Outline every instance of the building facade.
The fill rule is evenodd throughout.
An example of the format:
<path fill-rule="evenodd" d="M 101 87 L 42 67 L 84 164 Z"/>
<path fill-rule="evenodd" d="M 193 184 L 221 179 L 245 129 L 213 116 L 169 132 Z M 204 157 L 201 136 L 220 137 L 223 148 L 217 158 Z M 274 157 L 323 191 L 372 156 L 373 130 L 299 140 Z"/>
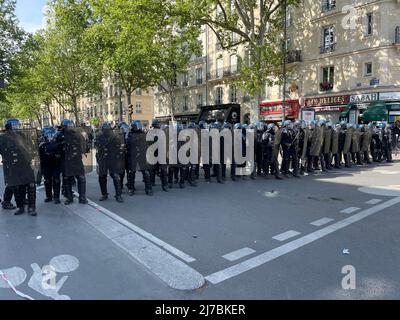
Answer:
<path fill-rule="evenodd" d="M 133 92 L 131 96 L 132 114 L 129 113 L 128 97 L 125 91 L 120 89 L 111 79 L 105 79 L 102 84 L 104 90 L 99 94 L 80 98 L 78 102 L 79 115 L 81 123 L 92 123 L 92 119 L 97 119 L 100 123 L 105 122 L 118 123 L 122 113 L 122 120 L 126 122 L 130 120 L 141 120 L 144 126 L 148 127 L 154 116 L 154 97 L 152 89 L 138 89 Z M 54 124 L 58 124 L 65 118 L 69 118 L 74 119 L 74 115 L 64 111 L 62 107 L 57 103 L 53 103 L 51 109 Z M 47 118 L 44 122 L 49 122 Z"/>
<path fill-rule="evenodd" d="M 155 116 L 160 119 L 166 120 L 170 119 L 172 112 L 176 119 L 183 122 L 196 121 L 202 107 L 218 105 L 223 108 L 232 104 L 240 104 L 240 121 L 246 121 L 249 116 L 251 103 L 255 103 L 249 96 L 232 84 L 233 81 L 240 71 L 239 64 L 239 56 L 243 56 L 243 47 L 239 47 L 236 51 L 223 50 L 216 36 L 208 26 L 204 26 L 202 30 L 199 40 L 202 44 L 202 52 L 200 56 L 193 55 L 188 65 L 185 73 L 177 75 L 176 87 L 173 91 L 173 98 L 171 99 L 170 95 L 159 88 L 155 90 L 154 104 L 155 102 Z"/>
<path fill-rule="evenodd" d="M 314 111 L 317 119 L 326 119 L 337 123 L 341 117 L 353 122 L 362 121 L 364 112 L 372 105 L 383 102 L 389 111 L 391 121 L 398 119 L 400 112 L 400 1 L 396 0 L 304 0 L 298 8 L 288 9 L 288 36 L 286 40 L 288 51 L 287 61 L 290 72 L 289 86 L 286 91 L 292 94 L 291 98 L 299 99 L 300 105 Z M 275 88 L 270 88 L 266 99 L 282 99 Z"/>

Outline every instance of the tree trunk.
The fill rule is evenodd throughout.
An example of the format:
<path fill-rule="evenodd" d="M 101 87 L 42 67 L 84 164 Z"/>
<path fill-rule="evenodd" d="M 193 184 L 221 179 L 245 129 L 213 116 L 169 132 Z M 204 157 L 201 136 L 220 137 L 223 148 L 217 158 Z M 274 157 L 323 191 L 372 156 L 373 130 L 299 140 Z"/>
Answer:
<path fill-rule="evenodd" d="M 255 103 L 252 105 L 250 113 L 250 119 L 251 123 L 256 123 L 259 121 L 260 109 L 260 105 L 262 101 L 262 95 L 261 91 L 258 91 L 255 95 Z"/>
<path fill-rule="evenodd" d="M 119 121 L 122 122 L 123 122 L 123 115 L 122 100 L 122 89 L 121 91 L 119 87 L 118 90 L 119 88 Z"/>
<path fill-rule="evenodd" d="M 77 101 L 77 97 L 74 97 L 73 100 L 73 111 L 75 119 L 76 126 L 80 126 L 79 112 L 78 110 Z"/>
<path fill-rule="evenodd" d="M 47 102 L 46 104 L 46 108 L 50 118 L 50 123 L 53 128 L 54 126 L 54 124 L 53 115 L 51 111 L 50 105 Z"/>
<path fill-rule="evenodd" d="M 132 92 L 130 91 L 126 91 L 127 95 L 128 109 L 128 119 L 129 125 L 132 121 L 132 114 L 129 110 L 131 106 L 132 102 L 132 96 L 131 98 Z"/>

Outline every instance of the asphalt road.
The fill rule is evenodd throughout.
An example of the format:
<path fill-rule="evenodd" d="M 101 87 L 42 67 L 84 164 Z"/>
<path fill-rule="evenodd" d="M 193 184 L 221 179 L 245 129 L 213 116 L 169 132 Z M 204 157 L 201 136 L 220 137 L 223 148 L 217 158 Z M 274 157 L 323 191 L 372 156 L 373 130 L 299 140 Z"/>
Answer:
<path fill-rule="evenodd" d="M 112 199 L 112 184 L 109 182 L 110 200 L 100 203 L 96 172 L 88 175 L 88 198 L 92 201 L 90 206 L 74 205 L 70 207 L 43 203 L 43 189 L 38 191 L 38 217 L 13 216 L 11 212 L 3 210 L 0 215 L 0 268 L 19 291 L 35 299 L 329 299 L 400 299 L 400 213 L 400 162 L 332 171 L 327 174 L 313 174 L 300 179 L 290 178 L 282 181 L 260 178 L 256 180 L 228 181 L 223 185 L 200 183 L 198 187 L 175 188 L 167 193 L 162 192 L 158 180 L 152 197 L 145 196 L 143 182 L 137 182 L 137 194 L 131 197 L 124 193 L 125 202 L 121 205 Z M 47 265 L 53 266 L 56 272 L 53 278 L 58 285 L 57 289 L 42 290 L 38 284 L 43 284 L 40 272 L 32 272 Z M 342 286 L 342 267 L 351 265 L 355 271 L 355 289 L 345 290 Z M 0 299 L 21 299 L 18 295 L 0 278 Z"/>

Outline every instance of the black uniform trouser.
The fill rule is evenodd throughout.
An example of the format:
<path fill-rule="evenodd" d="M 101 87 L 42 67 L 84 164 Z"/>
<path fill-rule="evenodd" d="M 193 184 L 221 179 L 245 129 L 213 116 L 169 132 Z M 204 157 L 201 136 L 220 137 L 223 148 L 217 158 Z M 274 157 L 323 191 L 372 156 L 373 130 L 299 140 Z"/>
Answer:
<path fill-rule="evenodd" d="M 173 183 L 173 179 L 175 184 L 178 183 L 179 183 L 180 186 L 183 186 L 185 182 L 185 180 L 187 173 L 187 167 L 181 165 L 177 166 L 169 167 L 168 172 L 168 182 L 171 186 Z"/>
<path fill-rule="evenodd" d="M 281 149 L 283 149 L 283 156 L 281 170 L 284 174 L 289 174 L 289 170 L 292 165 L 293 171 L 293 172 L 296 176 L 298 173 L 298 164 L 297 153 L 295 149 L 291 147 L 285 147 L 285 146 Z"/>
<path fill-rule="evenodd" d="M 142 172 L 144 182 L 145 184 L 145 191 L 147 192 L 152 191 L 152 187 L 151 183 L 150 174 L 149 170 L 140 170 L 141 174 Z M 131 169 L 128 173 L 128 181 L 127 186 L 128 184 L 128 189 L 132 191 L 135 191 L 135 185 L 136 175 L 136 171 L 131 171 Z"/>
<path fill-rule="evenodd" d="M 186 178 L 188 181 L 190 185 L 194 185 L 196 182 L 196 166 L 198 165 L 190 164 L 186 171 Z"/>
<path fill-rule="evenodd" d="M 167 166 L 165 165 L 156 164 L 150 172 L 150 176 L 152 185 L 156 185 L 155 184 L 156 175 L 159 174 L 161 182 L 163 187 L 167 186 L 168 183 L 167 178 Z"/>
<path fill-rule="evenodd" d="M 6 186 L 5 189 L 3 198 L 3 202 L 6 203 L 11 203 L 12 197 L 14 193 L 13 192 L 13 188 L 8 186 Z"/>
<path fill-rule="evenodd" d="M 77 184 L 79 196 L 79 200 L 86 200 L 86 179 L 84 175 L 79 175 L 77 176 L 67 177 L 63 176 L 63 183 L 65 190 L 65 196 L 68 200 L 73 201 L 73 197 L 72 184 L 74 179 L 76 178 L 77 180 Z"/>
<path fill-rule="evenodd" d="M 254 166 L 255 164 L 256 168 L 254 168 L 254 174 L 256 171 L 257 175 L 261 175 L 262 173 L 263 162 L 263 158 L 262 151 L 256 150 L 255 157 L 255 161 L 256 159 Z"/>
<path fill-rule="evenodd" d="M 386 161 L 392 161 L 392 147 L 390 143 L 385 143 L 383 148 L 383 152 L 386 159 Z"/>
<path fill-rule="evenodd" d="M 226 164 L 221 164 L 221 174 L 222 178 L 226 179 L 226 174 L 227 166 Z M 235 170 L 235 165 L 232 163 L 230 167 L 230 176 L 233 177 L 234 177 L 236 173 Z"/>
<path fill-rule="evenodd" d="M 113 180 L 113 182 L 115 190 L 115 196 L 118 197 L 122 195 L 122 190 L 121 186 L 120 175 L 118 174 L 110 173 L 110 176 Z M 107 175 L 99 175 L 99 182 L 101 193 L 104 196 L 108 196 L 107 183 Z"/>
<path fill-rule="evenodd" d="M 16 204 L 18 208 L 24 208 L 26 195 L 28 196 L 28 207 L 31 208 L 35 208 L 36 204 L 36 187 L 35 183 L 31 183 L 29 184 L 21 185 L 13 187 L 13 191 L 15 196 Z"/>
<path fill-rule="evenodd" d="M 44 175 L 44 183 L 45 191 L 47 199 L 58 199 L 60 198 L 60 194 L 61 184 L 60 174 L 59 173 L 57 174 L 48 174 Z"/>
<path fill-rule="evenodd" d="M 333 155 L 332 156 L 334 160 L 334 164 L 336 168 L 340 168 L 341 164 L 340 158 L 340 154 L 338 153 Z"/>
<path fill-rule="evenodd" d="M 332 157 L 330 153 L 326 153 L 325 155 L 324 153 L 324 160 L 326 169 L 331 169 L 332 167 Z"/>
<path fill-rule="evenodd" d="M 368 151 L 364 151 L 362 152 L 363 156 L 363 160 L 365 164 L 366 162 L 368 165 L 371 161 L 370 160 L 369 153 Z"/>
<path fill-rule="evenodd" d="M 345 165 L 346 167 L 350 167 L 351 165 L 351 153 L 349 152 L 347 153 L 343 153 L 344 155 L 344 159 Z"/>

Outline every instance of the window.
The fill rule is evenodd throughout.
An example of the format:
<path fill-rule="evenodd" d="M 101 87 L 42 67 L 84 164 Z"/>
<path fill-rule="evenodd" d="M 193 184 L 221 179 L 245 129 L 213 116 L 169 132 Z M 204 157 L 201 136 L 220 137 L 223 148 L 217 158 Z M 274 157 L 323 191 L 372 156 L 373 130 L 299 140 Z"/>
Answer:
<path fill-rule="evenodd" d="M 136 94 L 137 96 L 141 96 L 142 94 L 142 90 L 143 89 L 140 88 L 136 89 Z"/>
<path fill-rule="evenodd" d="M 289 36 L 285 41 L 285 48 L 287 51 L 291 49 L 291 39 Z"/>
<path fill-rule="evenodd" d="M 183 110 L 186 111 L 188 110 L 188 96 L 183 96 Z"/>
<path fill-rule="evenodd" d="M 217 87 L 216 90 L 216 98 L 215 103 L 218 104 L 222 104 L 223 102 L 223 88 L 221 87 Z"/>
<path fill-rule="evenodd" d="M 336 8 L 336 0 L 323 0 L 322 3 L 322 12 L 325 12 L 330 11 Z"/>
<path fill-rule="evenodd" d="M 217 70 L 216 69 L 216 74 L 217 78 L 218 78 L 222 77 L 223 73 L 223 60 L 222 58 L 218 58 L 216 62 Z"/>
<path fill-rule="evenodd" d="M 332 66 L 328 66 L 330 67 L 326 67 L 322 68 L 322 81 L 320 84 L 320 90 L 323 91 L 329 91 L 333 89 L 334 85 L 334 67 Z"/>
<path fill-rule="evenodd" d="M 114 114 L 117 115 L 119 114 L 119 108 L 117 103 L 115 103 L 114 106 Z M 110 108 L 111 109 L 111 106 L 110 104 Z M 110 110 L 110 112 L 112 111 Z"/>
<path fill-rule="evenodd" d="M 237 87 L 235 86 L 230 86 L 230 102 L 232 103 L 236 103 L 237 101 Z"/>
<path fill-rule="evenodd" d="M 372 62 L 368 62 L 364 64 L 364 76 L 372 76 Z"/>
<path fill-rule="evenodd" d="M 184 72 L 186 73 L 183 73 L 182 78 L 182 85 L 183 87 L 187 87 L 188 85 L 189 79 L 188 72 Z"/>
<path fill-rule="evenodd" d="M 368 36 L 373 34 L 373 15 L 372 13 L 368 13 L 366 17 L 366 35 Z"/>
<path fill-rule="evenodd" d="M 234 54 L 230 56 L 230 69 L 231 73 L 236 73 L 237 71 L 237 66 L 238 62 L 236 61 L 238 61 L 237 56 L 238 55 Z"/>
<path fill-rule="evenodd" d="M 142 107 L 141 102 L 136 102 L 136 112 L 137 114 L 141 114 L 142 112 Z"/>
<path fill-rule="evenodd" d="M 113 95 L 113 86 L 111 85 L 109 89 L 109 96 L 112 97 Z"/>
<path fill-rule="evenodd" d="M 335 35 L 335 30 L 334 26 L 331 26 L 323 28 L 322 36 L 323 34 L 322 42 L 321 53 L 325 53 L 334 51 L 335 47 L 335 43 L 334 42 L 335 38 L 334 33 Z"/>
<path fill-rule="evenodd" d="M 197 97 L 197 107 L 198 107 L 200 108 L 203 104 L 203 96 L 202 94 L 198 94 Z"/>
<path fill-rule="evenodd" d="M 201 68 L 197 68 L 196 71 L 196 84 L 198 84 L 198 85 L 203 83 L 203 69 Z"/>

